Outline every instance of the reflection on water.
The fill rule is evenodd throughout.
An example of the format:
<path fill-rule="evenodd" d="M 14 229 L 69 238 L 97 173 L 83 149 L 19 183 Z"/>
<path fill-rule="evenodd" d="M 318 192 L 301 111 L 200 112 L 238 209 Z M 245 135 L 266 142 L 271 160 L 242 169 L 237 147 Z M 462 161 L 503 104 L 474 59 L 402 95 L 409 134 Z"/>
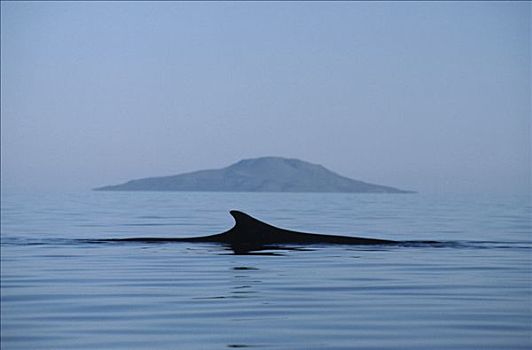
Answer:
<path fill-rule="evenodd" d="M 472 201 L 410 196 L 343 196 L 307 195 L 253 197 L 245 195 L 187 195 L 187 205 L 182 205 L 179 196 L 164 194 L 125 195 L 121 194 L 90 193 L 85 196 L 46 198 L 44 202 L 34 198 L 21 197 L 3 198 L 2 207 L 1 285 L 2 349 L 210 349 L 233 348 L 296 349 L 398 349 L 529 349 L 531 345 L 531 244 L 528 202 L 497 198 Z M 441 246 L 359 247 L 355 246 L 269 247 L 254 252 L 268 255 L 235 255 L 230 247 L 214 244 L 171 243 L 167 244 L 92 244 L 79 242 L 84 238 L 151 236 L 192 236 L 224 231 L 233 223 L 222 210 L 237 202 L 279 226 L 305 231 L 332 233 L 352 232 L 392 239 L 437 240 L 457 243 Z M 204 226 L 196 210 L 207 205 L 218 209 Z M 184 231 L 171 225 L 181 214 Z M 316 202 L 323 206 L 322 216 L 316 221 Z M 495 206 L 499 209 L 497 218 L 490 216 Z M 123 225 L 119 223 L 146 224 L 152 222 L 160 225 Z M 455 214 L 454 221 L 442 220 Z M 362 228 L 370 228 L 375 231 L 372 235 Z M 291 207 L 289 214 L 281 210 Z"/>

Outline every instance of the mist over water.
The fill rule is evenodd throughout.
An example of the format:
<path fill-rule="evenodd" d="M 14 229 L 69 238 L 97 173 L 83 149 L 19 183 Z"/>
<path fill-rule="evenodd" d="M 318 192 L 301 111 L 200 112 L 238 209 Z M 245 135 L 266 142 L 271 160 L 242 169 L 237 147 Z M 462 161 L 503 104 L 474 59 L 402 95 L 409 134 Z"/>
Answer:
<path fill-rule="evenodd" d="M 364 181 L 423 192 L 525 193 L 530 191 L 530 2 L 30 2 L 4 1 L 1 5 L 1 142 L 2 188 L 22 190 L 83 190 L 138 178 L 169 175 L 205 169 L 223 168 L 241 159 L 265 156 L 283 156 L 320 164 L 344 176 Z"/>
<path fill-rule="evenodd" d="M 135 349 L 213 349 L 239 347 L 259 347 L 268 349 L 351 348 L 407 349 L 526 349 L 531 347 L 531 240 L 530 198 L 525 196 L 468 196 L 335 194 L 223 193 L 78 192 L 43 196 L 2 193 L 1 290 L 2 348 Z M 228 213 L 229 209 L 240 209 L 276 226 L 310 232 L 365 236 L 400 240 L 421 239 L 452 241 L 463 244 L 444 247 L 397 247 L 313 246 L 300 250 L 277 251 L 277 256 L 234 255 L 225 246 L 214 244 L 83 244 L 77 239 L 145 236 L 166 237 L 184 237 L 222 232 L 234 225 Z"/>

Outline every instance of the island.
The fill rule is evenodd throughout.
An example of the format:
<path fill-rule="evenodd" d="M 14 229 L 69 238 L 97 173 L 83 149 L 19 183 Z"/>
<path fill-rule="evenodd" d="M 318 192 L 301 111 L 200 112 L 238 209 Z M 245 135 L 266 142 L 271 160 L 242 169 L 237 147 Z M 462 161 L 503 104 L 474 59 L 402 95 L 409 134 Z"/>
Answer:
<path fill-rule="evenodd" d="M 262 158 L 245 159 L 221 169 L 203 170 L 176 175 L 168 176 L 143 178 L 129 181 L 125 183 L 95 188 L 96 191 L 202 191 L 225 192 L 335 192 L 358 193 L 415 193 L 411 191 L 402 190 L 392 187 L 373 184 L 342 176 L 319 165 L 296 159 L 291 159 L 279 157 L 260 157 Z"/>

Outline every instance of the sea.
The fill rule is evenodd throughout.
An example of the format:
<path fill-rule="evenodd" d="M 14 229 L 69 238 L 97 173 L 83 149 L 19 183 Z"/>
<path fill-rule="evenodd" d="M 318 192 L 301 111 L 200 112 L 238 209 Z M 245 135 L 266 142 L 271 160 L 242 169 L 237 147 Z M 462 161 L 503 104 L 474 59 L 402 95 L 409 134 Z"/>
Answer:
<path fill-rule="evenodd" d="M 1 349 L 217 349 L 240 348 L 275 349 L 532 349 L 532 246 L 531 199 L 529 195 L 280 193 L 127 192 L 16 193 L 3 190 L 1 200 Z M 440 245 L 370 246 L 317 245 L 274 250 L 269 254 L 236 255 L 226 246 L 213 243 L 93 243 L 92 239 L 143 237 L 190 237 L 224 232 L 233 226 L 229 210 L 237 209 L 276 226 L 298 231 L 399 240 L 437 240 L 445 243 Z"/>

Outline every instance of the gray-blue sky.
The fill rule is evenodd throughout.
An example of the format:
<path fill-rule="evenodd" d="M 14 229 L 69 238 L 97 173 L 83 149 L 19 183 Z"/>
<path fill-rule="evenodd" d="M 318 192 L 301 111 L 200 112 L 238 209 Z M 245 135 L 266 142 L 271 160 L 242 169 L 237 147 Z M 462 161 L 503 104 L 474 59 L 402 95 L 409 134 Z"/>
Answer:
<path fill-rule="evenodd" d="M 257 2 L 156 2 L 1 2 L 2 187 L 20 189 L 84 189 L 140 177 L 173 174 L 200 169 L 222 167 L 243 158 L 270 155 L 293 157 L 321 164 L 333 170 L 357 179 L 426 192 L 528 192 L 530 179 L 530 3 L 463 2 L 375 2 Z"/>

